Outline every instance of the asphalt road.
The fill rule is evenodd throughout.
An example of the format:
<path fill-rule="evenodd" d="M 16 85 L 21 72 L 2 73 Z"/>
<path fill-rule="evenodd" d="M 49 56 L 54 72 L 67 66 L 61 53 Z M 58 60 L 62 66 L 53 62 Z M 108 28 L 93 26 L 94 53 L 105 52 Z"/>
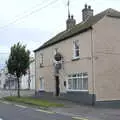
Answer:
<path fill-rule="evenodd" d="M 74 120 L 76 119 L 72 119 L 77 117 L 79 118 L 75 120 L 120 120 L 120 109 L 116 109 L 100 108 L 93 107 L 87 106 L 82 106 L 77 104 L 69 103 L 69 106 L 68 106 L 61 108 L 50 108 L 49 111 L 47 110 L 38 109 L 30 107 L 18 105 L 19 104 L 11 104 L 10 102 L 0 101 L 0 120 Z M 7 96 L 10 96 L 9 91 L 2 91 L 0 89 L 0 98 Z M 34 93 L 34 91 L 28 92 L 30 91 L 22 91 L 21 94 L 24 95 L 30 95 Z M 12 93 L 13 95 L 13 90 Z"/>
<path fill-rule="evenodd" d="M 0 102 L 0 120 L 72 120 L 72 116 L 68 116 L 55 113 L 54 113 L 50 111 L 46 111 L 39 109 L 28 107 L 19 105 L 15 105 L 7 103 L 8 102 L 4 103 Z"/>

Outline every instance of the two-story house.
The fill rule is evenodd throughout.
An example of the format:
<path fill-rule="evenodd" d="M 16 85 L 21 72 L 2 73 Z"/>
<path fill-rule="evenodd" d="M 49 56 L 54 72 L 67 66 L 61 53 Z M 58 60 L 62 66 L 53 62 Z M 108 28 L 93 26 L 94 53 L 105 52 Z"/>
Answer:
<path fill-rule="evenodd" d="M 5 84 L 7 79 L 7 70 L 8 69 L 4 68 L 0 70 L 0 89 L 4 89 L 5 88 Z"/>
<path fill-rule="evenodd" d="M 30 62 L 29 69 L 28 68 L 27 73 L 24 77 L 24 74 L 21 78 L 21 82 L 20 86 L 21 84 L 21 89 L 28 89 L 35 90 L 35 61 L 33 57 L 30 58 Z"/>
<path fill-rule="evenodd" d="M 35 82 L 36 89 L 36 93 L 40 93 L 42 92 L 47 93 L 58 96 L 61 96 L 66 99 L 83 103 L 90 104 L 105 102 L 109 102 L 110 101 L 115 102 L 120 100 L 120 12 L 110 8 L 94 16 L 93 15 L 93 9 L 89 6 L 85 5 L 85 7 L 82 12 L 83 21 L 77 25 L 73 16 L 68 16 L 66 23 L 66 30 L 58 34 L 46 42 L 33 52 L 35 52 L 35 66 L 36 84 Z"/>
<path fill-rule="evenodd" d="M 27 69 L 27 74 L 22 76 L 20 79 L 20 89 L 22 90 L 27 89 L 31 90 L 35 90 L 35 61 L 33 57 L 30 58 L 30 63 L 28 71 Z M 2 88 L 9 89 L 16 89 L 18 88 L 18 84 L 16 76 L 9 74 L 8 75 L 7 67 L 4 68 L 4 69 L 0 71 L 0 88 L 4 89 Z"/>

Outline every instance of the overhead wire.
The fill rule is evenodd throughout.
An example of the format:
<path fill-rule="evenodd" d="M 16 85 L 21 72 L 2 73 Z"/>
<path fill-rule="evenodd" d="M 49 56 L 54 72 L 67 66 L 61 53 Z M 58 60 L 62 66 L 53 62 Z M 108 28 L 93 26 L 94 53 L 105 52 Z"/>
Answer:
<path fill-rule="evenodd" d="M 7 24 L 0 27 L 0 32 L 3 32 L 7 30 L 6 28 L 8 28 L 11 25 L 16 23 L 18 24 L 18 21 L 19 23 L 24 22 L 23 20 L 28 17 L 42 10 L 42 9 L 49 7 L 51 5 L 55 4 L 56 2 L 60 0 L 54 0 L 47 2 L 47 4 L 43 4 L 46 3 L 45 0 L 42 1 L 42 3 L 36 4 L 35 7 L 32 7 L 34 10 L 31 11 L 31 12 L 24 11 L 23 14 L 26 14 L 22 16 L 19 16 L 15 18 L 16 19 L 10 22 Z M 30 40 L 35 42 L 40 42 L 40 41 Z M 39 8 L 37 6 L 40 6 L 41 5 L 42 7 L 39 7 Z M 37 8 L 36 7 L 37 7 Z"/>
<path fill-rule="evenodd" d="M 34 10 L 33 10 L 25 15 L 21 16 L 22 17 L 17 18 L 11 22 L 7 24 L 0 27 L 0 30 L 2 30 L 12 24 L 14 24 L 19 21 L 24 19 L 40 11 L 45 8 L 49 7 L 50 5 L 54 4 L 59 0 L 54 0 L 45 5 L 39 8 L 37 8 Z"/>
<path fill-rule="evenodd" d="M 20 17 L 22 13 L 22 17 L 23 15 L 24 14 L 25 14 L 29 12 L 29 10 L 33 9 L 37 9 L 36 8 L 41 6 L 39 5 L 43 5 L 46 1 L 44 0 L 40 3 L 38 3 L 34 5 L 34 6 L 27 10 L 25 10 L 21 13 L 15 16 L 15 18 L 18 17 Z"/>
<path fill-rule="evenodd" d="M 0 54 L 8 54 L 10 52 L 0 52 Z"/>
<path fill-rule="evenodd" d="M 45 8 L 49 7 L 50 5 L 54 4 L 59 0 L 55 0 L 51 1 L 47 4 L 46 4 L 43 6 L 39 8 L 33 7 L 31 8 L 36 9 L 31 11 L 31 12 L 24 11 L 23 14 L 27 14 L 25 15 L 16 17 L 16 19 L 6 25 L 0 27 L 0 30 L 5 30 L 3 29 L 9 26 L 9 25 L 14 24 L 19 21 L 34 14 L 40 11 Z M 35 5 L 38 6 L 43 5 L 44 2 L 45 4 L 45 0 L 43 0 L 42 4 L 37 4 Z M 10 53 L 1 52 L 0 54 L 5 54 L 3 55 L 8 54 Z"/>

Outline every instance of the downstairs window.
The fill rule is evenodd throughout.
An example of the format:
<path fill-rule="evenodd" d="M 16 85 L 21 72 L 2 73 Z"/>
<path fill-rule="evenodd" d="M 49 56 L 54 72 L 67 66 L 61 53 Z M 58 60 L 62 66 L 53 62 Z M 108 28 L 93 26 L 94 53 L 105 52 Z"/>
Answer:
<path fill-rule="evenodd" d="M 88 73 L 87 72 L 83 72 L 81 73 L 69 74 L 68 77 L 68 90 L 71 91 L 88 91 Z"/>

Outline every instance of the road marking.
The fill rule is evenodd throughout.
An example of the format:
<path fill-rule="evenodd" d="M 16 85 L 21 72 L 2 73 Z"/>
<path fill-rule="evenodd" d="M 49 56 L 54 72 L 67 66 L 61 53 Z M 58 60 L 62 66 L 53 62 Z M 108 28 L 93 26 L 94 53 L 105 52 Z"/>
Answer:
<path fill-rule="evenodd" d="M 58 112 L 55 111 L 55 113 L 67 116 L 71 116 L 69 117 L 74 116 L 76 116 L 74 114 L 70 113 Z"/>
<path fill-rule="evenodd" d="M 50 114 L 54 114 L 55 112 L 48 111 L 39 109 L 35 109 L 35 111 L 42 112 Z"/>
<path fill-rule="evenodd" d="M 73 120 L 88 120 L 88 119 L 77 117 L 72 117 Z"/>
<path fill-rule="evenodd" d="M 3 101 L 1 102 L 5 104 L 11 104 L 9 102 Z"/>
<path fill-rule="evenodd" d="M 15 106 L 22 108 L 28 108 L 25 106 L 15 104 Z"/>

